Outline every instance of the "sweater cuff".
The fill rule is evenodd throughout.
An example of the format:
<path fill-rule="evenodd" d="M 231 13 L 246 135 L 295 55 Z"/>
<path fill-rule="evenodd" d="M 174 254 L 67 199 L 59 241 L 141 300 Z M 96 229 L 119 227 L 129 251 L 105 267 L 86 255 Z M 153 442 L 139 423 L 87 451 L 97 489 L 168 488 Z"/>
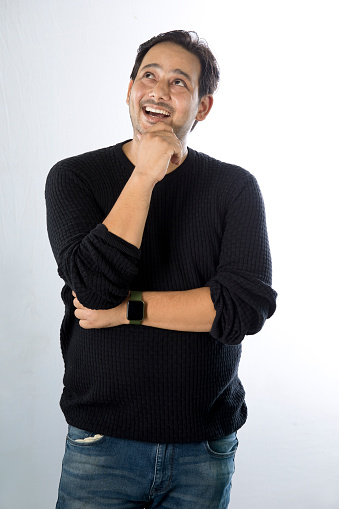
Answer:
<path fill-rule="evenodd" d="M 96 226 L 92 231 L 94 233 L 103 240 L 110 246 L 115 248 L 131 257 L 136 258 L 134 259 L 139 260 L 141 255 L 141 250 L 134 245 L 125 240 L 109 231 L 105 225 L 101 223 Z"/>

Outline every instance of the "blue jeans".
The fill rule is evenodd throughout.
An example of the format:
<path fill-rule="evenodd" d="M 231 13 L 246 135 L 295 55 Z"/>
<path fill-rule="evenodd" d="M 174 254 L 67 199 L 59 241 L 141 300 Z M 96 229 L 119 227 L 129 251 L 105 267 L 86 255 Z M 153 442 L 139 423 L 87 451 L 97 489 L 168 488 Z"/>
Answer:
<path fill-rule="evenodd" d="M 221 439 L 197 443 L 175 444 L 157 444 L 119 439 L 88 432 L 69 426 L 56 509 L 101 509 L 105 508 L 134 509 L 159 508 L 174 509 L 226 509 L 229 503 L 232 477 L 234 470 L 234 458 L 238 443 L 236 432 Z"/>

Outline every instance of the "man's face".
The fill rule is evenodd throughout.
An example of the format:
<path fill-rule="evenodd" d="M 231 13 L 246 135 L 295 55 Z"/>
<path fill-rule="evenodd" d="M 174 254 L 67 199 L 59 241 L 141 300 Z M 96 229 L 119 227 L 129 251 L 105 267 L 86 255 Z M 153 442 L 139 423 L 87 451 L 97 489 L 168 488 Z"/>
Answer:
<path fill-rule="evenodd" d="M 141 64 L 135 80 L 130 82 L 127 97 L 134 134 L 142 134 L 150 127 L 160 121 L 165 123 L 172 127 L 179 140 L 184 141 L 201 109 L 198 92 L 200 72 L 201 68 L 199 58 L 178 45 L 168 42 L 163 42 L 152 47 L 145 56 Z"/>

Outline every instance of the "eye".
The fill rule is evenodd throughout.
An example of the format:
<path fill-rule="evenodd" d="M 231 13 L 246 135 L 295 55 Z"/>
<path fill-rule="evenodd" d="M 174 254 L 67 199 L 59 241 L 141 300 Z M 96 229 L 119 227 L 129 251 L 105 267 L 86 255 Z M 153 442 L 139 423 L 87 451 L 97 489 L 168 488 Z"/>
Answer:
<path fill-rule="evenodd" d="M 152 79 L 154 78 L 154 74 L 151 72 L 147 71 L 146 73 L 145 71 L 144 77 L 148 79 Z"/>
<path fill-rule="evenodd" d="M 174 80 L 173 83 L 175 85 L 179 86 L 186 87 L 186 83 L 181 79 L 178 78 Z"/>

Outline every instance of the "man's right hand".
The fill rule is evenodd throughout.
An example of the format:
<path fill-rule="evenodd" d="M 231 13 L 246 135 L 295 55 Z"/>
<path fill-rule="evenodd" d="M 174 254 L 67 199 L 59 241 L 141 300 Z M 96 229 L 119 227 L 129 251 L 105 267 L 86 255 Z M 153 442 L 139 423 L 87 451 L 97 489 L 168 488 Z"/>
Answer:
<path fill-rule="evenodd" d="M 150 179 L 155 184 L 164 178 L 167 172 L 170 163 L 177 165 L 181 163 L 184 157 L 182 145 L 180 141 L 174 133 L 173 129 L 163 122 L 159 122 L 152 126 L 139 137 L 139 146 L 137 156 L 137 162 L 134 173 Z"/>
<path fill-rule="evenodd" d="M 140 136 L 137 157 L 137 163 L 133 172 L 112 209 L 103 222 L 109 231 L 130 243 L 140 248 L 153 190 L 156 183 L 163 179 L 171 162 L 174 168 L 184 160 L 184 155 L 181 143 L 174 133 L 172 128 L 162 121 L 151 127 Z"/>

